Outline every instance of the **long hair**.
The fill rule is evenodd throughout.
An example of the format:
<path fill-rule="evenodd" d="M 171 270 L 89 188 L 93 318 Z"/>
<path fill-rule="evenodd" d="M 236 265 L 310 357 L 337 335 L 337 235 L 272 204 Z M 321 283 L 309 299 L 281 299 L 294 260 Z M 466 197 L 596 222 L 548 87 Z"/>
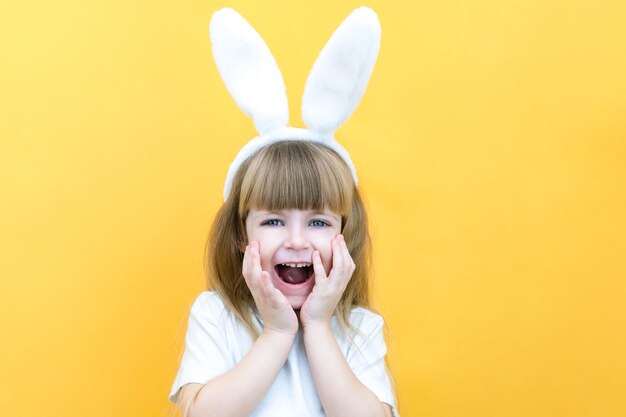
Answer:
<path fill-rule="evenodd" d="M 335 151 L 320 144 L 302 141 L 280 141 L 263 148 L 243 163 L 234 178 L 230 194 L 216 215 L 206 244 L 204 263 L 208 289 L 218 292 L 228 307 L 255 338 L 259 333 L 253 322 L 253 313 L 257 307 L 242 275 L 243 249 L 248 244 L 245 222 L 250 209 L 283 210 L 287 209 L 318 210 L 330 209 L 342 216 L 342 231 L 350 254 L 355 263 L 356 268 L 334 312 L 343 329 L 350 328 L 349 317 L 351 309 L 357 306 L 370 308 L 370 301 L 368 283 L 371 266 L 370 251 L 370 239 L 367 217 L 362 197 L 354 182 L 349 168 Z"/>

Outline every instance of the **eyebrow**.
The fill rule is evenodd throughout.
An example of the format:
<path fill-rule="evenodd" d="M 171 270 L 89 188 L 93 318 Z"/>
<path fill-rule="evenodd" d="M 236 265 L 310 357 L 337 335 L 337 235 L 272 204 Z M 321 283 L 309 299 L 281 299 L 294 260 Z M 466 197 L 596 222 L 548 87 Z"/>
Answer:
<path fill-rule="evenodd" d="M 321 215 L 325 216 L 330 217 L 338 221 L 341 221 L 341 217 L 331 213 L 325 213 L 320 211 L 316 211 L 311 214 L 316 215 Z"/>
<path fill-rule="evenodd" d="M 251 216 L 250 215 L 249 213 L 248 217 L 250 217 L 254 218 L 267 216 L 278 215 L 282 215 L 284 214 L 280 211 L 264 211 L 258 210 L 256 214 Z"/>
<path fill-rule="evenodd" d="M 284 215 L 285 210 L 280 210 L 268 211 L 258 210 L 257 216 L 276 215 Z M 310 214 L 313 215 L 321 215 L 325 216 L 330 217 L 338 221 L 341 221 L 341 216 L 338 216 L 331 213 L 325 213 L 321 211 L 317 210 L 319 211 L 314 211 Z"/>

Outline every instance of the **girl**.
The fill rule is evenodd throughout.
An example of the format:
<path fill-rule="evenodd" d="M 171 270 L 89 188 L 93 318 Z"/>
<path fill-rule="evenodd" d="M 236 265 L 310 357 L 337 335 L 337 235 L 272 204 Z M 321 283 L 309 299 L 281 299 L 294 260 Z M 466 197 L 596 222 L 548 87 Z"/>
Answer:
<path fill-rule="evenodd" d="M 170 393 L 170 400 L 179 404 L 184 416 L 397 416 L 393 390 L 385 364 L 386 348 L 382 332 L 383 319 L 368 309 L 369 234 L 366 214 L 357 184 L 356 172 L 348 154 L 332 137 L 332 131 L 352 112 L 360 97 L 347 99 L 329 115 L 319 116 L 329 103 L 320 102 L 315 85 L 320 83 L 319 67 L 325 79 L 333 75 L 324 62 L 335 60 L 336 53 L 365 21 L 366 26 L 377 28 L 377 19 L 371 10 L 361 8 L 350 15 L 333 36 L 316 62 L 318 78 L 311 74 L 305 94 L 303 109 L 309 130 L 284 127 L 284 108 L 275 109 L 281 101 L 280 84 L 276 89 L 276 65 L 256 33 L 234 10 L 224 9 L 214 15 L 211 25 L 214 55 L 222 76 L 237 101 L 253 118 L 261 134 L 242 149 L 230 168 L 224 191 L 225 202 L 216 216 L 207 246 L 206 263 L 209 289 L 198 296 L 191 309 L 183 359 Z M 361 79 L 352 85 L 363 92 L 376 57 L 378 45 L 375 36 L 374 55 L 369 51 L 347 71 L 357 72 Z M 251 55 L 262 70 L 250 75 L 237 70 L 234 77 L 223 68 L 240 68 L 243 60 L 250 69 Z M 259 101 L 259 94 L 247 95 L 251 85 L 262 85 L 266 96 Z M 319 129 L 324 124 L 334 127 L 331 131 Z M 238 56 L 232 51 L 244 51 L 244 56 Z"/>

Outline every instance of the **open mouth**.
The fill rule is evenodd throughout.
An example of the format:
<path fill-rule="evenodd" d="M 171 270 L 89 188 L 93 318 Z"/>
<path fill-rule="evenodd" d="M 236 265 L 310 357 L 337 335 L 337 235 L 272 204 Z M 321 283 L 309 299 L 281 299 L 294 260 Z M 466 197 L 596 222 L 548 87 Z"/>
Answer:
<path fill-rule="evenodd" d="M 303 283 L 312 277 L 314 272 L 312 264 L 308 263 L 289 263 L 285 264 L 278 264 L 275 266 L 275 270 L 278 276 L 286 283 L 294 285 Z"/>

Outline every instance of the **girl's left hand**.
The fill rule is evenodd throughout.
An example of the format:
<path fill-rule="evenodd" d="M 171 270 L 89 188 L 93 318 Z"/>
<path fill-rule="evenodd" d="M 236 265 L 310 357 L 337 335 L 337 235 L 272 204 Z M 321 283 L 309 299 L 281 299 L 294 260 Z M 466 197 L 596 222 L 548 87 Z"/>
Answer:
<path fill-rule="evenodd" d="M 330 325 L 332 316 L 351 277 L 355 269 L 355 265 L 347 248 L 346 244 L 342 235 L 339 235 L 331 241 L 332 253 L 332 269 L 327 277 L 318 251 L 313 252 L 313 264 L 315 276 L 315 286 L 307 298 L 300 311 L 300 318 L 305 332 L 307 326 L 312 326 L 320 324 L 325 325 Z"/>

